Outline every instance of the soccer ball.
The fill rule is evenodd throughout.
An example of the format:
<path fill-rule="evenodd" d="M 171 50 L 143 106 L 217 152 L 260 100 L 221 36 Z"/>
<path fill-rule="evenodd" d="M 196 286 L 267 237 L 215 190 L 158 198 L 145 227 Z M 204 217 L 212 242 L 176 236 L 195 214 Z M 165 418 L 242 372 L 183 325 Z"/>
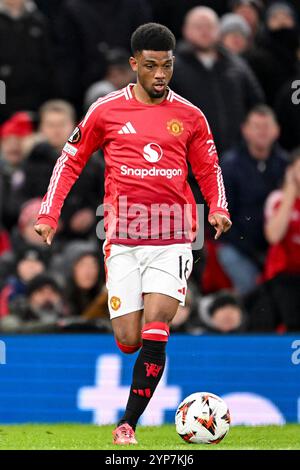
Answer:
<path fill-rule="evenodd" d="M 226 404 L 221 398 L 214 394 L 207 392 L 199 392 L 191 395 L 184 399 L 179 405 L 175 415 L 176 431 L 183 440 L 189 443 L 196 443 L 217 444 L 225 437 L 229 430 L 230 422 L 230 414 Z"/>

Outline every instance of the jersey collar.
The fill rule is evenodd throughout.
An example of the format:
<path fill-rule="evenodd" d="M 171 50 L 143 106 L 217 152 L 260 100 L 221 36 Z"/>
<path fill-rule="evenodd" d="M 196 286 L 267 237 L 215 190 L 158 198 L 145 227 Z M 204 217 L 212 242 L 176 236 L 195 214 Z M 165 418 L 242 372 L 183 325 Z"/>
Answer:
<path fill-rule="evenodd" d="M 130 83 L 124 88 L 124 92 L 126 100 L 129 100 L 134 99 L 132 92 L 132 89 L 135 84 L 136 83 Z M 168 87 L 167 86 L 168 93 L 164 101 L 166 100 L 172 102 L 174 97 L 174 94 L 172 90 Z"/>

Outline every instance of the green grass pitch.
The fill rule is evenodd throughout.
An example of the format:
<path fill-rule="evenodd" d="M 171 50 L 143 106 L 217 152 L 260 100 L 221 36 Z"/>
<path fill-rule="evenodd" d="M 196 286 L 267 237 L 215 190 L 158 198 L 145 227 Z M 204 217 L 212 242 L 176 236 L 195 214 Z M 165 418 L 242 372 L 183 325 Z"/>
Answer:
<path fill-rule="evenodd" d="M 78 425 L 72 424 L 44 425 L 0 425 L 0 450 L 8 449 L 13 450 L 115 450 L 123 449 L 128 450 L 203 450 L 231 450 L 288 449 L 300 449 L 300 425 L 294 424 L 279 426 L 268 426 L 250 427 L 242 426 L 232 427 L 222 442 L 217 445 L 202 445 L 188 444 L 181 440 L 177 434 L 173 425 L 166 425 L 159 427 L 139 427 L 136 434 L 139 444 L 135 446 L 128 446 L 124 447 L 112 445 L 111 436 L 112 426 Z"/>

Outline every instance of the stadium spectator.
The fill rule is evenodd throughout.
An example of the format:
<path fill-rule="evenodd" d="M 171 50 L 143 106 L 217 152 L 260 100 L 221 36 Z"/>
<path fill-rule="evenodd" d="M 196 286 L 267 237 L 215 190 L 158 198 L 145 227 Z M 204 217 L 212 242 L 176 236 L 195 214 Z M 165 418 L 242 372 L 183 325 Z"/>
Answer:
<path fill-rule="evenodd" d="M 115 90 L 121 89 L 131 82 L 135 81 L 135 76 L 129 63 L 127 50 L 120 49 L 113 49 L 108 52 L 106 56 L 107 64 L 107 70 L 104 79 L 91 85 L 86 91 L 84 101 L 84 108 L 87 109 L 95 101 L 100 97 L 105 95 Z"/>
<path fill-rule="evenodd" d="M 189 10 L 200 5 L 210 7 L 220 16 L 228 12 L 228 0 L 176 0 L 174 3 L 174 0 L 150 0 L 150 2 L 152 9 L 154 20 L 169 27 L 176 37 L 177 38 L 181 38 L 182 34 L 182 29 L 183 19 Z"/>
<path fill-rule="evenodd" d="M 179 306 L 176 314 L 171 323 L 171 328 L 172 332 L 177 333 L 187 333 L 196 334 L 201 332 L 200 323 L 198 315 L 197 307 L 198 293 L 196 286 L 189 282 L 188 289 L 186 297 L 184 306 Z"/>
<path fill-rule="evenodd" d="M 75 124 L 75 112 L 72 106 L 68 103 L 61 100 L 52 100 L 44 104 L 40 110 L 40 133 L 42 141 L 37 144 L 29 155 L 24 165 L 25 177 L 25 181 L 22 190 L 22 194 L 23 200 L 39 196 L 45 193 L 54 166 L 74 128 Z M 94 229 L 96 221 L 95 214 L 97 205 L 102 201 L 101 192 L 104 180 L 104 168 L 98 155 L 91 158 L 83 172 L 82 176 L 73 189 L 62 213 L 62 221 L 60 233 L 61 239 L 67 239 L 79 237 L 85 238 L 94 233 Z"/>
<path fill-rule="evenodd" d="M 300 146 L 300 63 L 298 64 L 299 70 L 295 77 L 284 85 L 278 92 L 275 104 L 275 108 L 279 123 L 281 127 L 280 144 L 286 149 L 290 151 L 299 146 Z"/>
<path fill-rule="evenodd" d="M 43 259 L 46 265 L 50 260 L 51 253 L 48 247 L 38 239 L 32 225 L 34 220 L 37 217 L 41 202 L 41 198 L 36 198 L 28 201 L 21 207 L 18 223 L 10 232 L 10 236 L 11 250 L 7 251 L 4 255 L 0 257 L 0 290 L 9 276 L 14 274 L 16 265 L 23 257 L 24 253 L 31 251 L 35 252 L 38 251 Z"/>
<path fill-rule="evenodd" d="M 238 137 L 241 123 L 248 111 L 256 104 L 265 100 L 262 91 L 255 77 L 243 59 L 233 55 L 218 45 L 220 38 L 220 29 L 219 20 L 216 14 L 212 9 L 205 7 L 196 7 L 186 15 L 183 31 L 184 40 L 178 48 L 173 83 L 173 89 L 197 106 L 204 112 L 212 129 L 218 150 L 223 151 L 233 145 Z"/>
<path fill-rule="evenodd" d="M 252 32 L 252 38 L 256 38 L 255 37 L 259 30 L 260 26 L 261 17 L 263 12 L 263 3 L 259 0 L 233 0 L 229 2 L 232 12 L 244 18 L 250 27 Z"/>
<path fill-rule="evenodd" d="M 75 104 L 77 110 L 81 110 L 82 102 L 85 90 L 91 85 L 104 78 L 106 71 L 106 53 L 111 48 L 125 48 L 130 52 L 130 36 L 137 26 L 151 20 L 151 11 L 147 0 L 88 0 L 65 0 L 57 24 L 57 36 L 59 43 L 58 59 L 60 71 L 59 75 L 61 94 L 63 98 Z"/>
<path fill-rule="evenodd" d="M 263 207 L 266 199 L 270 192 L 277 188 L 281 182 L 287 162 L 285 153 L 277 143 L 279 128 L 275 115 L 271 109 L 265 105 L 259 105 L 249 112 L 245 121 L 242 126 L 243 141 L 225 154 L 221 160 L 221 165 L 233 224 L 230 234 L 226 234 L 218 248 L 218 259 L 223 269 L 230 279 L 236 290 L 241 294 L 247 293 L 255 286 L 257 278 L 261 271 L 267 246 L 263 231 Z"/>
<path fill-rule="evenodd" d="M 203 328 L 208 332 L 221 333 L 225 334 L 228 333 L 236 333 L 245 331 L 247 324 L 247 316 L 240 300 L 230 292 L 224 291 L 220 291 L 219 293 L 202 298 L 199 303 L 199 313 Z"/>
<path fill-rule="evenodd" d="M 0 79 L 6 83 L 6 104 L 0 106 L 0 125 L 14 113 L 21 110 L 29 110 L 36 111 L 45 100 L 52 96 L 53 91 L 53 85 L 55 81 L 53 64 L 52 49 L 49 39 L 47 21 L 32 0 L 0 0 L 0 42 L 2 46 L 0 50 Z"/>
<path fill-rule="evenodd" d="M 25 296 L 10 305 L 10 314 L 2 318 L 0 325 L 1 331 L 26 332 L 31 332 L 56 331 L 59 319 L 64 315 L 64 303 L 61 288 L 54 278 L 45 274 L 38 274 L 27 284 Z"/>
<path fill-rule="evenodd" d="M 300 45 L 299 30 L 295 13 L 291 6 L 283 2 L 276 2 L 267 9 L 266 14 L 265 26 L 261 34 L 257 39 L 256 45 L 253 49 L 246 53 L 245 57 L 257 77 L 265 92 L 269 104 L 273 106 L 275 101 L 276 95 L 282 86 L 296 74 L 298 61 L 298 53 Z"/>
<path fill-rule="evenodd" d="M 33 130 L 33 125 L 30 116 L 24 112 L 18 112 L 3 124 L 1 132 L 0 149 L 0 224 L 9 230 L 16 224 L 18 217 L 22 200 L 19 195 L 19 191 L 24 181 L 24 161 L 26 154 L 26 141 L 31 138 Z"/>
<path fill-rule="evenodd" d="M 94 244 L 85 242 L 71 242 L 66 248 L 64 254 L 64 264 L 67 268 L 69 272 L 67 276 L 66 297 L 69 315 L 73 317 L 81 317 L 90 319 L 97 317 L 106 317 L 108 313 L 106 289 L 105 289 L 101 280 L 102 273 L 100 274 L 99 254 Z M 96 310 L 101 304 L 103 309 Z M 106 298 L 105 304 L 101 301 Z"/>
<path fill-rule="evenodd" d="M 265 229 L 266 237 L 270 245 L 266 262 L 265 273 L 266 285 L 260 291 L 263 295 L 258 296 L 251 315 L 254 329 L 272 331 L 282 323 L 287 331 L 300 331 L 300 298 L 299 294 L 300 276 L 300 147 L 291 154 L 291 162 L 286 171 L 283 189 L 272 192 L 269 196 L 266 203 L 266 218 Z"/>
<path fill-rule="evenodd" d="M 245 19 L 238 15 L 232 13 L 228 13 L 221 18 L 221 41 L 223 46 L 227 49 L 234 54 L 242 55 L 250 46 L 251 29 Z"/>

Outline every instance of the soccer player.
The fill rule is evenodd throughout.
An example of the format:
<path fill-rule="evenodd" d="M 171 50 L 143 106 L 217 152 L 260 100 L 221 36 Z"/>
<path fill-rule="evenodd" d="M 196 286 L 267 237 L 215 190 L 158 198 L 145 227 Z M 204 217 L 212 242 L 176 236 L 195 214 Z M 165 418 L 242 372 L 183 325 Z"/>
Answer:
<path fill-rule="evenodd" d="M 198 108 L 171 90 L 168 85 L 173 73 L 175 38 L 171 31 L 161 24 L 149 23 L 138 27 L 131 37 L 132 55 L 129 60 L 132 68 L 137 74 L 137 82 L 97 100 L 72 134 L 54 168 L 48 189 L 43 201 L 35 230 L 41 235 L 46 243 L 51 244 L 64 200 L 91 154 L 99 148 L 103 149 L 106 167 L 105 182 L 106 239 L 104 246 L 109 308 L 116 342 L 121 351 L 130 354 L 140 350 L 135 363 L 129 397 L 125 412 L 113 433 L 114 444 L 136 444 L 135 429 L 139 418 L 147 406 L 163 374 L 166 356 L 165 350 L 169 335 L 169 325 L 176 313 L 179 304 L 184 305 L 187 283 L 192 267 L 192 253 L 191 244 L 194 237 L 195 202 L 187 180 L 189 162 L 209 207 L 209 222 L 216 230 L 216 239 L 231 226 L 220 167 L 212 135 L 206 118 Z M 190 225 L 179 225 L 187 220 Z"/>

